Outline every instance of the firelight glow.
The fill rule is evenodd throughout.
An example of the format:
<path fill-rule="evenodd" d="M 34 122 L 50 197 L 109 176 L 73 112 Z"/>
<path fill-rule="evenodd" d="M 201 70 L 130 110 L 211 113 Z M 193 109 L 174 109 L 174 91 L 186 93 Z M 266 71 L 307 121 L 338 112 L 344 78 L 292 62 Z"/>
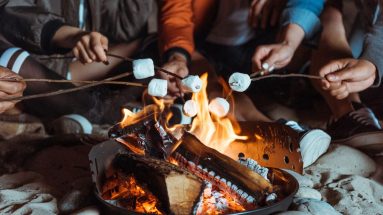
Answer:
<path fill-rule="evenodd" d="M 230 120 L 228 116 L 220 118 L 210 114 L 209 109 L 209 102 L 207 92 L 206 90 L 207 86 L 207 78 L 208 76 L 206 72 L 205 74 L 201 76 L 202 84 L 202 88 L 200 92 L 193 94 L 192 98 L 198 105 L 198 112 L 197 116 L 193 119 L 192 126 L 190 132 L 194 134 L 199 140 L 209 147 L 213 148 L 217 150 L 223 154 L 227 148 L 233 141 L 238 140 L 246 140 L 249 138 L 246 136 L 240 136 L 236 134 L 240 132 L 240 128 L 236 121 Z M 232 104 L 234 102 L 229 102 Z"/>

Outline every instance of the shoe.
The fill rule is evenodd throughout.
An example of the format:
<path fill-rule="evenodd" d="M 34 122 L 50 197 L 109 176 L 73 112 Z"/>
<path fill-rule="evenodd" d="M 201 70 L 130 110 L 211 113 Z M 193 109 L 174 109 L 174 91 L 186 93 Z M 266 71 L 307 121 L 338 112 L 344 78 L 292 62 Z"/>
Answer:
<path fill-rule="evenodd" d="M 57 135 L 58 134 L 91 134 L 93 129 L 93 127 L 91 123 L 84 117 L 80 115 L 76 114 L 69 114 L 71 115 L 66 115 L 59 118 L 46 125 L 46 130 L 47 128 L 48 133 Z"/>
<path fill-rule="evenodd" d="M 302 158 L 303 166 L 304 168 L 309 166 L 315 162 L 320 156 L 326 152 L 328 148 L 331 141 L 331 137 L 327 133 L 320 129 L 310 129 L 303 126 L 294 121 L 288 121 L 281 118 L 278 122 L 287 126 L 299 133 L 300 137 L 299 145 Z"/>
<path fill-rule="evenodd" d="M 363 107 L 358 107 L 358 109 L 347 114 L 343 116 L 337 120 L 329 123 L 327 127 L 327 132 L 331 135 L 333 139 L 333 143 L 342 144 L 357 148 L 369 154 L 379 153 L 383 151 L 383 131 L 379 123 L 372 110 L 366 107 L 362 106 Z"/>

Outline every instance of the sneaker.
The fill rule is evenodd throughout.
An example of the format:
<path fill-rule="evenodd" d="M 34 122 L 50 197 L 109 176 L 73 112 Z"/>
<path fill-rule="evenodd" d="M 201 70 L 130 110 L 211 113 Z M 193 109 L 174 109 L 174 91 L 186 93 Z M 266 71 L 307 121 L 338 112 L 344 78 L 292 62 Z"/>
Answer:
<path fill-rule="evenodd" d="M 46 130 L 47 128 L 48 133 L 53 134 L 91 134 L 93 129 L 93 127 L 89 120 L 82 116 L 77 114 L 69 114 L 71 115 L 66 115 L 59 118 L 46 125 Z"/>
<path fill-rule="evenodd" d="M 332 137 L 334 143 L 340 144 L 344 144 L 352 147 L 357 148 L 368 153 L 380 153 L 383 149 L 383 131 L 379 123 L 372 110 L 366 107 L 359 107 L 358 109 L 347 114 L 343 116 L 336 121 L 330 122 L 327 127 L 327 131 Z"/>
<path fill-rule="evenodd" d="M 320 129 L 310 129 L 303 126 L 294 121 L 288 121 L 281 118 L 278 122 L 287 126 L 288 126 L 294 130 L 299 133 L 300 137 L 299 145 L 302 158 L 303 166 L 304 168 L 309 166 L 315 162 L 320 156 L 326 152 L 328 148 L 331 141 L 331 137 L 327 133 Z"/>

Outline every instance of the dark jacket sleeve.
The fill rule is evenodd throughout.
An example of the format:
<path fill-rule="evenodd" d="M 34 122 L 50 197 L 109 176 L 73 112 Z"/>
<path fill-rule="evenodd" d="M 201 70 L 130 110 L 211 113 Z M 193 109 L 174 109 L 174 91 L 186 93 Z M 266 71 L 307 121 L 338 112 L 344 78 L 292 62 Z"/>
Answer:
<path fill-rule="evenodd" d="M 8 0 L 0 0 L 0 7 L 1 7 L 5 6 L 8 2 Z"/>
<path fill-rule="evenodd" d="M 61 50 L 51 46 L 51 41 L 56 31 L 64 25 L 64 19 L 54 14 L 44 10 L 43 8 L 35 6 L 5 6 L 0 15 L 0 33 L 9 41 L 15 45 L 21 47 L 26 50 L 35 53 L 46 54 L 66 52 L 68 50 Z"/>
<path fill-rule="evenodd" d="M 373 86 L 379 86 L 382 78 L 383 76 L 383 15 L 382 10 L 378 10 L 380 12 L 375 14 L 374 23 L 370 28 L 368 33 L 366 37 L 365 38 L 363 51 L 361 56 L 360 59 L 364 59 L 369 61 L 373 63 L 376 67 L 378 72 L 378 75 L 375 81 Z M 382 7 L 383 6 L 382 1 L 381 0 L 380 6 Z"/>

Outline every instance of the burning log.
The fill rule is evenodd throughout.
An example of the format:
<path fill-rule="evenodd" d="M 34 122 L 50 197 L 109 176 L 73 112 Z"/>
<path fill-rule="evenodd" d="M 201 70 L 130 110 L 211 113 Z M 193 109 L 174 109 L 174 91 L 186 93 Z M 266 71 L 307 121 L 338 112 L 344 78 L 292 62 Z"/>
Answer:
<path fill-rule="evenodd" d="M 263 177 L 225 155 L 213 149 L 206 146 L 202 143 L 193 135 L 189 133 L 185 133 L 182 139 L 174 146 L 172 156 L 184 166 L 185 166 L 194 173 L 198 175 L 204 175 L 210 182 L 214 182 L 223 189 L 228 190 L 228 189 L 233 193 L 235 193 L 244 204 L 260 204 L 264 199 L 267 193 L 272 193 L 273 188 L 269 181 L 263 178 Z"/>
<path fill-rule="evenodd" d="M 146 184 L 151 192 L 159 199 L 166 214 L 192 214 L 194 207 L 200 196 L 204 188 L 203 183 L 198 177 L 168 162 L 132 154 L 119 154 L 114 160 L 114 167 L 122 170 L 127 173 L 133 173 L 137 180 Z"/>

